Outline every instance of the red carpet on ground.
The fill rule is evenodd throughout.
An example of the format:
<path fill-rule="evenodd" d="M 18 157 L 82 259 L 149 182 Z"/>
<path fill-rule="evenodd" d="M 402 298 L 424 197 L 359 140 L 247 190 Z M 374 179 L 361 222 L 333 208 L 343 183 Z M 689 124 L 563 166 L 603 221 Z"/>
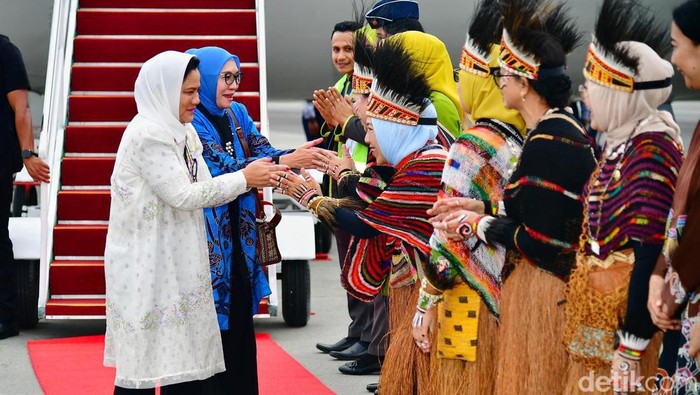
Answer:
<path fill-rule="evenodd" d="M 104 335 L 69 338 L 29 341 L 28 350 L 35 373 L 44 392 L 48 395 L 112 394 L 115 370 L 103 366 Z M 293 358 L 266 334 L 256 334 L 258 357 L 258 366 L 260 394 L 331 394 L 334 393 Z"/>

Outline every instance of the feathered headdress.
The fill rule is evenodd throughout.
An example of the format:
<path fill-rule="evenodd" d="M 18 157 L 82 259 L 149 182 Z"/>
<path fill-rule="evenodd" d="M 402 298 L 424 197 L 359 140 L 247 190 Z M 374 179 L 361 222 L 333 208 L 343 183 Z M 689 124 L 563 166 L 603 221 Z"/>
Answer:
<path fill-rule="evenodd" d="M 568 15 L 568 8 L 563 4 L 556 4 L 549 0 L 508 0 L 501 3 L 501 13 L 503 17 L 503 31 L 499 64 L 513 73 L 526 78 L 534 80 L 565 74 L 565 64 L 550 67 L 540 67 L 541 52 L 543 49 L 542 42 L 550 37 L 555 39 L 566 54 L 570 53 L 577 45 L 581 38 L 581 34 L 577 31 L 573 22 Z"/>
<path fill-rule="evenodd" d="M 490 62 L 491 58 L 491 46 L 499 43 L 501 36 L 502 29 L 501 16 L 498 2 L 491 0 L 480 0 L 472 17 L 460 61 L 460 68 L 470 73 L 486 77 L 491 74 Z"/>
<path fill-rule="evenodd" d="M 600 10 L 595 28 L 594 37 L 587 54 L 584 70 L 585 77 L 597 83 L 610 88 L 628 92 L 635 90 L 663 88 L 671 86 L 671 78 L 651 81 L 635 81 L 633 76 L 638 75 L 639 58 L 631 54 L 628 46 L 620 45 L 623 41 L 634 41 L 644 43 L 662 57 L 666 56 L 670 50 L 670 44 L 665 27 L 656 23 L 654 15 L 650 10 L 644 7 L 636 0 L 605 0 Z"/>
<path fill-rule="evenodd" d="M 427 100 L 431 92 L 421 68 L 421 65 L 414 61 L 404 47 L 403 40 L 396 39 L 394 40 L 386 40 L 379 44 L 374 51 L 373 62 L 374 79 L 372 83 L 370 102 L 368 103 L 367 116 L 396 123 L 414 126 L 419 125 L 437 125 L 437 118 L 421 118 L 420 115 L 428 104 Z"/>
<path fill-rule="evenodd" d="M 354 70 L 352 82 L 353 86 L 353 92 L 360 94 L 369 94 L 373 77 L 372 68 L 373 61 L 372 60 L 374 48 L 374 44 L 376 41 L 376 34 L 367 25 L 361 29 L 355 32 L 354 57 Z"/>

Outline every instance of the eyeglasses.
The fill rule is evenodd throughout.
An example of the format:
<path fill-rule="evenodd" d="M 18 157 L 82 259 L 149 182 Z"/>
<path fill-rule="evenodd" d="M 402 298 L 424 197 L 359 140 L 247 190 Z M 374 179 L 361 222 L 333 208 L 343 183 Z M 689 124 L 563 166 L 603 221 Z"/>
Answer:
<path fill-rule="evenodd" d="M 517 75 L 515 74 L 511 74 L 505 73 L 500 69 L 495 69 L 497 70 L 492 70 L 492 74 L 495 82 L 498 87 L 500 88 L 502 87 L 501 82 L 502 78 L 507 77 L 517 77 Z"/>
<path fill-rule="evenodd" d="M 583 98 L 587 95 L 587 86 L 584 84 L 582 84 L 578 86 L 578 92 L 580 97 Z"/>
<path fill-rule="evenodd" d="M 196 158 L 192 157 L 188 149 L 187 144 L 186 144 L 183 152 L 183 156 L 192 182 L 197 182 L 197 177 L 198 167 Z"/>
<path fill-rule="evenodd" d="M 232 85 L 235 80 L 236 84 L 240 84 L 242 79 L 243 73 L 241 72 L 235 73 L 235 74 L 231 72 L 227 72 L 219 74 L 223 77 L 223 78 L 226 84 L 228 85 Z"/>

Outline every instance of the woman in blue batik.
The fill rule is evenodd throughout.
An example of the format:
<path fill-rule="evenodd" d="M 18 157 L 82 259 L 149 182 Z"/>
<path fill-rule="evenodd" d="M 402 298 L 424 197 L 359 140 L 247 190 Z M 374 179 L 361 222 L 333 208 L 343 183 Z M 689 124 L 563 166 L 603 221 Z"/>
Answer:
<path fill-rule="evenodd" d="M 256 350 L 252 315 L 256 313 L 260 300 L 271 292 L 263 271 L 255 256 L 256 242 L 256 228 L 255 224 L 256 200 L 253 192 L 248 191 L 229 204 L 205 210 L 205 216 L 214 299 L 222 338 L 226 371 L 215 376 L 222 390 L 236 388 L 239 394 L 258 394 L 257 379 Z M 218 47 L 206 47 L 187 51 L 200 59 L 201 86 L 199 90 L 201 103 L 195 108 L 193 124 L 203 144 L 203 156 L 213 176 L 238 171 L 259 157 L 272 157 L 278 164 L 285 164 L 293 168 L 314 168 L 312 163 L 314 146 L 323 140 L 318 139 L 303 145 L 297 150 L 279 150 L 271 146 L 268 140 L 259 133 L 245 106 L 233 100 L 233 96 L 240 86 L 242 77 L 239 58 Z M 250 156 L 246 154 L 236 127 L 246 141 Z M 284 189 L 286 180 L 279 178 L 278 187 Z"/>

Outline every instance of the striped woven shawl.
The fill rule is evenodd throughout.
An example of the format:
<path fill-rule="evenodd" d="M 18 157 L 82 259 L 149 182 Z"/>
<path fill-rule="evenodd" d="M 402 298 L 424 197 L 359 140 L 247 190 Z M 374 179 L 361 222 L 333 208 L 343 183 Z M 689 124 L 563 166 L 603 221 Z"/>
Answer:
<path fill-rule="evenodd" d="M 506 124 L 498 124 L 484 119 L 474 127 L 464 132 L 450 150 L 442 176 L 442 186 L 438 199 L 453 197 L 465 197 L 480 200 L 495 202 L 503 200 L 503 192 L 520 153 L 522 145 L 522 139 L 515 128 Z M 471 237 L 463 241 L 455 241 L 448 239 L 443 231 L 434 230 L 430 241 L 433 251 L 430 262 L 426 268 L 426 276 L 433 286 L 441 290 L 452 289 L 457 276 L 477 292 L 491 312 L 498 318 L 502 282 L 501 274 L 505 261 L 505 247 L 498 245 L 492 246 L 482 242 L 476 237 Z"/>
<path fill-rule="evenodd" d="M 346 289 L 352 296 L 365 301 L 372 300 L 381 289 L 385 281 L 390 277 L 390 285 L 396 287 L 413 283 L 416 269 L 419 259 L 426 261 L 430 253 L 429 239 L 433 230 L 426 212 L 436 201 L 440 185 L 441 176 L 447 154 L 443 147 L 433 144 L 428 144 L 403 160 L 396 167 L 397 171 L 384 191 L 365 209 L 357 213 L 358 218 L 383 233 L 375 238 L 362 240 L 352 244 L 346 258 L 341 281 Z"/>

